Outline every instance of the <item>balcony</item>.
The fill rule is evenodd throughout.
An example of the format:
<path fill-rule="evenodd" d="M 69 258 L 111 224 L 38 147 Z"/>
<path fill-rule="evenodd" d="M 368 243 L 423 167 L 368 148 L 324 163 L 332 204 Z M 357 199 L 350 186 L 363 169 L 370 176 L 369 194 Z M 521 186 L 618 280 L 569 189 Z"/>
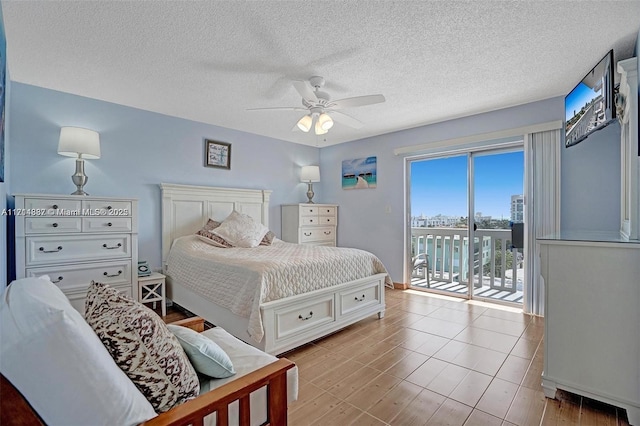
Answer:
<path fill-rule="evenodd" d="M 412 257 L 420 253 L 427 253 L 430 260 L 430 271 L 422 267 L 412 269 L 411 285 L 418 288 L 428 288 L 461 294 L 467 294 L 469 279 L 469 239 L 467 235 L 467 228 L 452 228 L 448 227 L 438 228 L 413 227 L 411 233 L 411 243 Z M 474 246 L 474 264 L 472 277 L 475 296 L 516 303 L 522 303 L 523 293 L 523 256 L 522 249 L 511 249 L 511 229 L 479 229 L 475 231 Z"/>

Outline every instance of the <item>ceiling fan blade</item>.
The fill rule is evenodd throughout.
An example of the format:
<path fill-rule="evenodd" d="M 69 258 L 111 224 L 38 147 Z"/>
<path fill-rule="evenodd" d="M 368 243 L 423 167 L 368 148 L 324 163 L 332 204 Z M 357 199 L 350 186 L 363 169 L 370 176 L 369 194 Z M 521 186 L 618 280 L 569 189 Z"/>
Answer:
<path fill-rule="evenodd" d="M 308 111 L 308 109 L 301 107 L 266 107 L 262 108 L 250 108 L 246 109 L 247 111 L 268 110 L 279 110 L 300 111 Z"/>
<path fill-rule="evenodd" d="M 336 100 L 330 103 L 329 107 L 333 109 L 339 109 L 355 107 L 368 105 L 385 102 L 385 97 L 380 94 L 375 95 L 369 95 L 347 98 Z"/>
<path fill-rule="evenodd" d="M 318 99 L 308 82 L 304 81 L 294 80 L 293 85 L 294 87 L 302 97 L 304 99 L 308 101 L 313 103 L 318 102 Z"/>
<path fill-rule="evenodd" d="M 334 118 L 334 120 L 340 123 L 356 129 L 361 129 L 364 125 L 364 123 L 348 115 L 338 111 L 330 111 L 330 115 Z"/>

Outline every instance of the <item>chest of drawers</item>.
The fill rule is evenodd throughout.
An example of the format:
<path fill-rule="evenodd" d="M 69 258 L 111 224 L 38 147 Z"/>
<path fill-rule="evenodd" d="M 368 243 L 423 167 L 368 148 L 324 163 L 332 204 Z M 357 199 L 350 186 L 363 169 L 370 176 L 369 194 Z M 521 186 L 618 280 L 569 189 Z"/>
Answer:
<path fill-rule="evenodd" d="M 16 278 L 48 275 L 65 294 L 77 310 L 83 313 L 87 289 L 92 280 L 108 284 L 130 296 L 137 297 L 137 261 L 138 207 L 136 199 L 33 194 L 17 194 L 15 198 L 16 256 Z"/>
<path fill-rule="evenodd" d="M 337 242 L 337 214 L 338 206 L 331 204 L 294 204 L 290 205 L 282 205 L 282 240 L 300 244 L 310 244 L 317 245 L 336 246 Z"/>

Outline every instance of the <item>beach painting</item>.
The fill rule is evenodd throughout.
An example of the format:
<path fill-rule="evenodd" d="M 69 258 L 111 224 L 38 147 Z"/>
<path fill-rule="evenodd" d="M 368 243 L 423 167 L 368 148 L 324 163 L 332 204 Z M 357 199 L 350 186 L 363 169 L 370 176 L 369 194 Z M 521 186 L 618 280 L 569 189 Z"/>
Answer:
<path fill-rule="evenodd" d="M 377 184 L 377 159 L 376 156 L 351 160 L 344 160 L 342 163 L 342 189 L 361 189 L 376 188 Z"/>

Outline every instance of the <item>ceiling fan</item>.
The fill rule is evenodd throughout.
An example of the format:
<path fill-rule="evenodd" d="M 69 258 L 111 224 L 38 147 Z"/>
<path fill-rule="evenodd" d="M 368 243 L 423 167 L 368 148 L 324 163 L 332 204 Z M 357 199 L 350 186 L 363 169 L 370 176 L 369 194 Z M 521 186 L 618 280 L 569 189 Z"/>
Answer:
<path fill-rule="evenodd" d="M 386 101 L 382 94 L 359 96 L 332 101 L 329 94 L 320 90 L 324 87 L 325 81 L 323 77 L 317 76 L 313 76 L 307 81 L 293 81 L 293 85 L 296 90 L 302 97 L 302 107 L 285 107 L 251 108 L 247 110 L 284 110 L 305 111 L 306 113 L 303 117 L 299 119 L 292 130 L 298 128 L 304 132 L 308 132 L 313 128 L 316 135 L 326 134 L 333 125 L 335 120 L 350 127 L 358 129 L 364 126 L 362 122 L 337 110 L 380 103 Z"/>

